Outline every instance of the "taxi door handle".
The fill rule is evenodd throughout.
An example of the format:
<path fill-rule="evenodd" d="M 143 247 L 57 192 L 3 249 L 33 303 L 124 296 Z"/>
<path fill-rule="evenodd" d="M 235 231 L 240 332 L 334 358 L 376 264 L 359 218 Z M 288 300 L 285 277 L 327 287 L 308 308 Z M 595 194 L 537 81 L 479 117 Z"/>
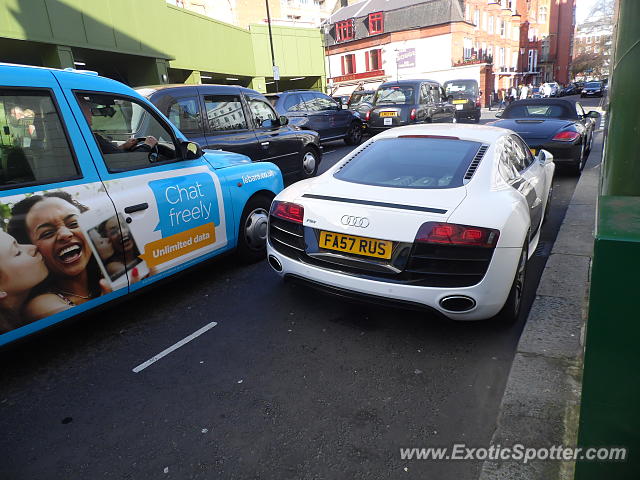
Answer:
<path fill-rule="evenodd" d="M 148 203 L 144 202 L 146 203 L 142 203 L 125 207 L 124 212 L 128 214 L 133 213 L 139 211 L 145 210 L 149 207 Z"/>

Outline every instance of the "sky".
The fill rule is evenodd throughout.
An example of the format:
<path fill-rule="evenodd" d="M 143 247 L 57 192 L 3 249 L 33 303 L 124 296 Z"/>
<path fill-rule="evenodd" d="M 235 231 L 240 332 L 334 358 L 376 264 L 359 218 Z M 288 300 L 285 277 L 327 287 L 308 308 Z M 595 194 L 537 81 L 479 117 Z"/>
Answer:
<path fill-rule="evenodd" d="M 576 0 L 576 20 L 577 24 L 583 23 L 587 17 L 591 9 L 595 5 L 596 0 Z"/>

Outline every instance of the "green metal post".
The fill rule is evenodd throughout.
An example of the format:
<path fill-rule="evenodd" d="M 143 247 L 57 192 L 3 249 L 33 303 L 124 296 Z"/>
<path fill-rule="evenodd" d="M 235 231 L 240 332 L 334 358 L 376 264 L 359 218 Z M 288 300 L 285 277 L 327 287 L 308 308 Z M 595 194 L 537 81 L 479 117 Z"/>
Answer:
<path fill-rule="evenodd" d="M 619 0 L 617 29 L 611 70 L 609 116 L 610 126 L 606 147 L 607 156 L 612 159 L 604 164 L 602 191 L 602 195 L 640 195 L 640 116 L 637 109 L 640 104 L 640 91 L 638 84 L 640 73 L 640 0 Z"/>
<path fill-rule="evenodd" d="M 627 460 L 615 462 L 579 460 L 576 464 L 575 480 L 636 480 L 640 478 L 640 311 L 638 307 L 640 288 L 640 185 L 640 92 L 637 88 L 637 80 L 640 75 L 640 2 L 636 0 L 618 0 L 616 15 L 610 86 L 609 119 L 603 158 L 603 175 L 598 205 L 590 294 L 578 444 L 584 449 L 592 447 L 626 447 Z"/>

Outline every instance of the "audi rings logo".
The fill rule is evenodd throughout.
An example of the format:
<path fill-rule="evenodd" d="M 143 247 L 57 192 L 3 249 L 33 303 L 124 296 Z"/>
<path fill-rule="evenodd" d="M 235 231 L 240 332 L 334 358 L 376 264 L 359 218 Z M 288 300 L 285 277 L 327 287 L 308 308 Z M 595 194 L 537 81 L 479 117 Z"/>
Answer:
<path fill-rule="evenodd" d="M 359 217 L 347 215 L 343 215 L 340 222 L 344 225 L 362 228 L 367 228 L 370 223 L 368 217 Z"/>

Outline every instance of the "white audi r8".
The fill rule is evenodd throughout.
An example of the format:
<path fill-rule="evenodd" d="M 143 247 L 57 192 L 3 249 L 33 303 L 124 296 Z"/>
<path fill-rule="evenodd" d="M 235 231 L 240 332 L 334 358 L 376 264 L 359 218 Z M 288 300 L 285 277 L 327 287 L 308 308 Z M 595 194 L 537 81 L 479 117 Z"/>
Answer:
<path fill-rule="evenodd" d="M 541 227 L 549 202 L 555 166 L 551 155 L 544 150 L 535 158 L 524 141 L 513 131 L 488 126 L 423 124 L 396 128 L 375 136 L 350 153 L 324 174 L 292 185 L 275 197 L 270 210 L 268 236 L 268 261 L 279 274 L 340 295 L 430 309 L 454 320 L 478 320 L 498 316 L 513 322 L 519 315 L 527 262 L 537 246 Z"/>

